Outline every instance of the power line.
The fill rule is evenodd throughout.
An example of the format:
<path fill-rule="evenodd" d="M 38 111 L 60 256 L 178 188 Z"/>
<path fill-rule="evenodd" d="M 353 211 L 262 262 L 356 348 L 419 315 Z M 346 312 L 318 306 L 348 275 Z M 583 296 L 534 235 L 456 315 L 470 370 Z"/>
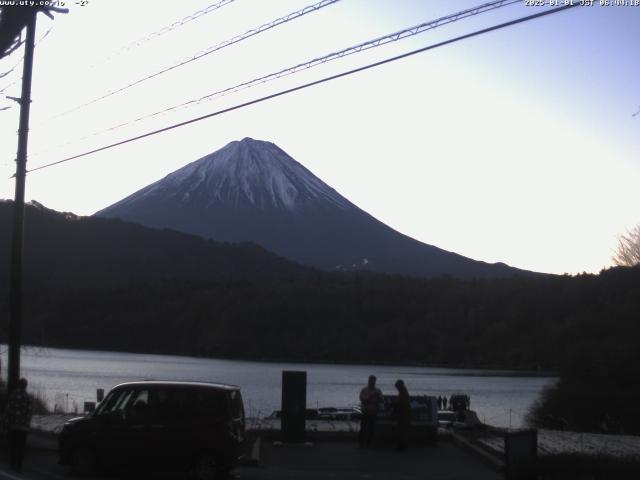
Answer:
<path fill-rule="evenodd" d="M 294 87 L 204 115 L 120 141 L 79 154 L 30 169 L 28 173 L 40 170 L 122 145 L 168 131 L 226 113 L 240 109 L 298 91 L 380 66 L 424 52 L 460 41 L 521 23 L 579 6 L 577 3 L 548 10 L 482 29 L 399 55 L 334 75 Z"/>
<path fill-rule="evenodd" d="M 106 133 L 167 113 L 185 108 L 192 105 L 196 105 L 214 98 L 234 93 L 312 68 L 341 58 L 419 34 L 456 21 L 517 3 L 522 0 L 501 0 L 487 3 L 426 22 L 367 41 L 284 69 L 208 94 L 197 99 L 193 99 L 116 125 L 90 134 L 75 138 L 56 147 L 61 147 L 94 137 Z"/>
<path fill-rule="evenodd" d="M 211 93 L 206 95 L 135 119 L 100 132 L 101 133 L 114 130 L 131 124 L 191 105 L 198 104 L 206 100 L 243 90 L 262 84 L 305 70 L 318 66 L 337 59 L 400 40 L 465 18 L 516 3 L 520 3 L 521 0 L 502 0 L 488 3 L 414 26 L 350 47 L 299 64 L 282 70 Z"/>
<path fill-rule="evenodd" d="M 13 72 L 16 68 L 22 64 L 23 57 L 19 61 L 10 68 L 7 70 L 1 73 L 0 74 L 0 78 L 3 78 Z"/>
<path fill-rule="evenodd" d="M 236 0 L 221 0 L 210 5 L 164 27 L 148 34 L 122 47 L 106 58 L 105 61 L 106 62 L 143 44 L 165 34 L 170 32 L 207 14 L 217 10 L 235 1 Z M 91 65 L 92 68 L 97 65 Z"/>
<path fill-rule="evenodd" d="M 118 88 L 92 100 L 56 115 L 50 119 L 58 118 L 105 99 L 146 81 L 202 58 L 210 54 L 249 38 L 310 13 L 317 11 L 327 6 L 334 4 L 341 0 L 322 0 L 319 2 L 308 6 L 253 29 L 217 44 L 199 52 L 190 57 L 155 72 L 128 84 Z"/>

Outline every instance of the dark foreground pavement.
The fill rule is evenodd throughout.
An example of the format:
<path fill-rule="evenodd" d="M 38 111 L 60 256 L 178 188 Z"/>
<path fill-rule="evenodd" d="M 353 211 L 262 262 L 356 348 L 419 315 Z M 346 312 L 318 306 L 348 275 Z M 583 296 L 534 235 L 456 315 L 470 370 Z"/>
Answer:
<path fill-rule="evenodd" d="M 409 480 L 413 479 L 438 480 L 454 479 L 465 480 L 502 480 L 502 475 L 475 456 L 449 442 L 440 442 L 437 447 L 416 446 L 404 452 L 397 452 L 389 448 L 360 449 L 354 442 L 318 442 L 310 446 L 282 447 L 275 446 L 271 441 L 263 441 L 259 467 L 241 467 L 235 470 L 235 478 L 251 480 L 300 479 L 334 479 L 338 480 L 357 479 L 388 479 Z M 57 465 L 57 452 L 44 448 L 33 448 L 26 454 L 24 474 L 16 475 L 9 471 L 6 450 L 0 453 L 0 480 L 14 480 L 19 479 L 36 480 L 51 479 L 55 480 L 80 478 L 73 475 L 68 468 Z M 101 475 L 94 478 L 102 480 L 124 480 L 162 478 L 157 475 Z M 185 478 L 181 477 L 163 476 L 166 478 Z"/>
<path fill-rule="evenodd" d="M 390 448 L 360 449 L 355 443 L 331 442 L 316 443 L 311 447 L 278 447 L 265 443 L 262 449 L 261 466 L 253 470 L 242 470 L 241 478 L 254 479 L 335 479 L 339 480 L 364 479 L 378 480 L 385 479 L 411 480 L 415 479 L 436 480 L 454 479 L 465 480 L 492 480 L 503 479 L 503 475 L 499 473 L 468 452 L 457 447 L 449 442 L 440 442 L 437 447 L 417 446 L 403 452 L 397 452 Z"/>

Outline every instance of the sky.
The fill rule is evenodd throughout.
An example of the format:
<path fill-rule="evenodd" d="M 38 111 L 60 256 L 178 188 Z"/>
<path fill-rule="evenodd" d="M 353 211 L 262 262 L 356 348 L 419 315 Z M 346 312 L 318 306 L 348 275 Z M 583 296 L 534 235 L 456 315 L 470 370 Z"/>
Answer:
<path fill-rule="evenodd" d="M 424 52 L 376 68 L 29 174 L 25 197 L 54 209 L 88 216 L 232 141 L 247 137 L 274 142 L 353 203 L 395 229 L 418 240 L 475 259 L 549 273 L 597 272 L 609 266 L 618 235 L 640 222 L 640 113 L 640 29 L 640 6 L 582 6 Z M 521 2 L 445 25 L 390 44 L 355 54 L 261 85 L 98 134 L 107 128 L 348 47 L 484 3 L 476 0 L 342 0 L 182 66 L 73 112 L 59 114 L 177 63 L 226 40 L 312 4 L 314 0 L 236 0 L 160 35 L 149 35 L 216 2 L 211 0 L 65 1 L 69 14 L 38 18 L 33 79 L 28 169 L 256 98 L 550 8 Z M 0 112 L 0 198 L 13 198 L 18 107 L 3 95 L 19 96 L 21 66 L 0 80 L 0 107 L 14 106 Z M 22 49 L 0 61 L 0 73 L 20 63 Z"/>

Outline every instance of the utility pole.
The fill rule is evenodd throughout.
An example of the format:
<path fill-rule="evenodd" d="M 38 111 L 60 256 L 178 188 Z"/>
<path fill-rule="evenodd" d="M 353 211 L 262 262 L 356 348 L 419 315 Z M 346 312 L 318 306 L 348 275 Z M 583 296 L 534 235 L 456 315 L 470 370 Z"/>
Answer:
<path fill-rule="evenodd" d="M 26 26 L 26 34 L 21 97 L 17 100 L 20 105 L 20 111 L 15 179 L 16 179 L 14 204 L 11 261 L 10 272 L 10 299 L 8 370 L 8 387 L 10 392 L 14 389 L 20 377 L 20 365 L 22 314 L 22 267 L 24 220 L 24 205 L 27 153 L 31 96 L 32 73 L 37 10 L 33 9 L 33 13 L 29 16 Z"/>

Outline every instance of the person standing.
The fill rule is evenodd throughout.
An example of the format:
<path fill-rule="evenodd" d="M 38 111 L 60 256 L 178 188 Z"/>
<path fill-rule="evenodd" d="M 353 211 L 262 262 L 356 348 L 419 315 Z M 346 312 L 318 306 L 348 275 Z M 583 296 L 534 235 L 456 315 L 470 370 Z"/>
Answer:
<path fill-rule="evenodd" d="M 361 411 L 362 413 L 359 436 L 359 443 L 361 447 L 369 447 L 371 445 L 375 431 L 375 427 L 379 406 L 383 399 L 382 393 L 380 389 L 376 388 L 376 377 L 370 374 L 367 386 L 362 389 L 359 396 L 361 405 Z"/>
<path fill-rule="evenodd" d="M 409 394 L 403 380 L 397 380 L 395 386 L 398 391 L 398 395 L 395 406 L 395 411 L 397 423 L 397 450 L 406 450 L 408 447 L 408 442 L 411 417 L 411 410 Z"/>
<path fill-rule="evenodd" d="M 447 410 L 447 396 L 444 396 L 443 399 L 443 404 L 444 410 Z"/>
<path fill-rule="evenodd" d="M 6 412 L 9 437 L 10 461 L 10 465 L 11 469 L 19 473 L 22 469 L 28 429 L 30 425 L 32 410 L 31 399 L 26 391 L 28 383 L 25 378 L 21 378 L 17 385 L 11 393 L 9 399 Z"/>

